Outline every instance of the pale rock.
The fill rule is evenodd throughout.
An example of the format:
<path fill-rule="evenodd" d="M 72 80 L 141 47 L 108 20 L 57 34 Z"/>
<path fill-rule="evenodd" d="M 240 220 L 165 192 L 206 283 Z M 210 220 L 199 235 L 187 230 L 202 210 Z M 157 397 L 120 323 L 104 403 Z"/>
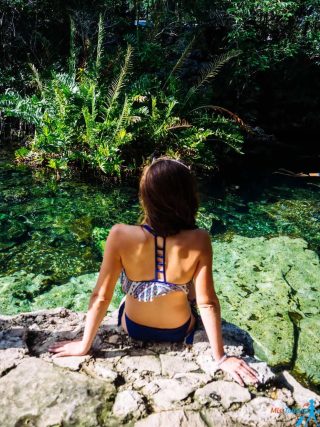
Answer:
<path fill-rule="evenodd" d="M 134 427 L 207 427 L 207 425 L 202 419 L 199 413 L 194 411 L 187 411 L 178 410 L 174 411 L 166 411 L 158 413 L 154 413 L 143 419 L 138 421 L 134 425 Z"/>
<path fill-rule="evenodd" d="M 170 379 L 165 379 L 161 378 L 153 381 L 144 387 L 142 391 L 147 397 L 151 397 L 153 401 L 153 405 L 156 411 L 167 410 L 175 408 L 177 405 L 181 405 L 181 401 L 185 399 L 193 392 L 199 387 L 199 381 L 188 378 Z"/>
<path fill-rule="evenodd" d="M 194 371 L 198 371 L 199 367 L 194 361 L 188 361 L 180 356 L 173 356 L 165 354 L 160 354 L 160 358 L 162 371 L 162 375 L 166 375 L 172 377 L 177 373 L 182 373 Z"/>
<path fill-rule="evenodd" d="M 201 410 L 201 416 L 202 418 L 205 422 L 207 427 L 235 427 L 236 425 L 228 413 L 223 413 L 220 409 L 211 407 L 207 408 L 206 407 L 202 409 Z"/>
<path fill-rule="evenodd" d="M 247 403 L 237 410 L 228 413 L 234 422 L 243 425 L 250 427 L 278 427 L 295 426 L 298 417 L 294 414 L 285 412 L 285 405 L 281 402 L 265 397 L 257 397 Z"/>
<path fill-rule="evenodd" d="M 203 404 L 209 404 L 213 406 L 218 406 L 220 403 L 226 410 L 234 403 L 243 403 L 249 401 L 251 397 L 249 391 L 245 388 L 233 382 L 218 380 L 219 381 L 214 381 L 197 390 L 195 393 L 195 398 L 199 400 Z"/>
<path fill-rule="evenodd" d="M 212 377 L 214 377 L 215 373 L 220 369 L 215 366 L 215 362 L 213 356 L 208 354 L 199 354 L 196 359 L 198 364 L 200 367 L 204 372 Z"/>
<path fill-rule="evenodd" d="M 284 371 L 281 375 L 281 377 L 285 379 L 286 383 L 285 385 L 291 386 L 292 390 L 293 397 L 297 404 L 302 407 L 312 399 L 315 403 L 315 407 L 319 407 L 320 405 L 320 396 L 318 395 L 314 392 L 310 390 L 305 388 L 300 384 L 295 379 L 288 371 Z"/>
<path fill-rule="evenodd" d="M 6 330 L 0 332 L 0 377 L 13 368 L 19 364 L 28 354 L 28 348 L 26 343 L 27 335 L 27 329 L 19 327 L 13 327 L 12 329 Z"/>
<path fill-rule="evenodd" d="M 0 379 L 0 386 L 1 406 L 6 409 L 0 411 L 0 426 L 7 427 L 27 425 L 39 427 L 47 427 L 55 425 L 100 427 L 102 421 L 108 425 L 110 417 L 111 401 L 115 393 L 114 387 L 101 381 L 86 377 L 79 373 L 66 371 L 42 360 L 34 357 L 29 357 Z"/>
<path fill-rule="evenodd" d="M 118 393 L 115 400 L 112 410 L 113 414 L 119 418 L 124 419 L 137 418 L 143 415 L 146 411 L 145 405 L 142 398 L 142 395 L 136 391 L 132 390 L 123 390 Z"/>
<path fill-rule="evenodd" d="M 161 375 L 161 365 L 158 357 L 151 355 L 146 355 L 144 356 L 124 356 L 118 363 L 116 367 L 117 371 L 120 372 L 138 371 L 140 373 L 145 372 L 149 372 L 156 375 Z"/>
<path fill-rule="evenodd" d="M 107 366 L 101 363 L 94 363 L 93 366 L 93 372 L 99 377 L 106 381 L 113 382 L 115 381 L 118 375 L 115 371 L 111 369 Z"/>
<path fill-rule="evenodd" d="M 115 335 L 111 335 L 108 339 L 108 341 L 107 339 L 108 343 L 115 344 L 119 341 L 119 335 L 113 334 Z"/>
<path fill-rule="evenodd" d="M 63 368 L 67 368 L 72 371 L 78 371 L 83 363 L 89 360 L 91 356 L 87 355 L 83 356 L 66 356 L 56 357 L 52 358 L 52 362 L 56 365 Z"/>

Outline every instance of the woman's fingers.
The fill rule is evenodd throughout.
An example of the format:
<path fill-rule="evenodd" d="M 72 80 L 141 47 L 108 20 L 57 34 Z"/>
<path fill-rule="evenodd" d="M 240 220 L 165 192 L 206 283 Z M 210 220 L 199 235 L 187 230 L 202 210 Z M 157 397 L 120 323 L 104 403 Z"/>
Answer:
<path fill-rule="evenodd" d="M 250 372 L 255 376 L 259 375 L 258 374 L 258 372 L 252 368 L 245 362 L 243 361 L 242 367 L 243 366 Z"/>
<path fill-rule="evenodd" d="M 59 347 L 60 346 L 70 341 L 58 341 L 60 342 L 56 342 L 54 343 L 49 345 L 49 348 Z"/>
<path fill-rule="evenodd" d="M 233 372 L 232 375 L 233 377 L 236 381 L 238 383 L 242 386 L 244 386 L 244 383 L 241 377 L 237 372 Z"/>
<path fill-rule="evenodd" d="M 241 367 L 241 371 L 243 374 L 244 375 L 248 376 L 250 378 L 255 382 L 259 381 L 258 380 L 256 376 L 257 375 L 252 374 L 246 367 Z"/>
<path fill-rule="evenodd" d="M 247 365 L 246 364 L 242 364 L 244 365 L 241 365 L 241 369 L 243 373 L 251 378 L 254 382 L 258 382 L 259 381 L 258 378 L 257 373 Z"/>
<path fill-rule="evenodd" d="M 54 349 L 58 347 L 60 347 L 70 342 L 71 341 L 66 340 L 64 341 L 56 342 L 52 344 L 47 348 L 50 349 Z"/>

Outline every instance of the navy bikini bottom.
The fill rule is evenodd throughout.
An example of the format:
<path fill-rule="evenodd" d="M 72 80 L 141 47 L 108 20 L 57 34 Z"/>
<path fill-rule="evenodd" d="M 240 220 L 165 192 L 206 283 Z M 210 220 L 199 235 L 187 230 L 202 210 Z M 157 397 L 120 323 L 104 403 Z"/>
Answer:
<path fill-rule="evenodd" d="M 196 308 L 194 304 L 191 303 L 190 305 L 192 313 L 195 317 L 195 324 L 193 329 L 187 334 L 188 327 L 191 321 L 191 316 L 182 326 L 175 328 L 160 328 L 145 326 L 137 323 L 131 320 L 125 312 L 125 317 L 128 334 L 130 337 L 137 340 L 162 342 L 166 341 L 171 342 L 180 342 L 184 341 L 185 344 L 192 344 L 193 342 L 194 334 L 198 324 L 199 315 Z M 118 312 L 118 326 L 122 325 L 121 324 L 121 320 L 124 308 L 125 308 L 125 300 L 120 305 Z"/>

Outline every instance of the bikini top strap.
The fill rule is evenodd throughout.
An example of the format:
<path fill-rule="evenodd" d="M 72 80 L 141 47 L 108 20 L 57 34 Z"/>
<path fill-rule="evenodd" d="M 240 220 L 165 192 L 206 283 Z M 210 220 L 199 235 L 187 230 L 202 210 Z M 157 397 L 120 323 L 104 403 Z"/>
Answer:
<path fill-rule="evenodd" d="M 149 232 L 155 236 L 157 236 L 156 232 L 155 231 L 152 227 L 147 224 L 142 224 L 141 227 L 145 229 Z"/>
<path fill-rule="evenodd" d="M 166 239 L 167 238 L 163 237 L 163 246 L 159 246 L 158 243 L 158 237 L 162 236 L 158 236 L 155 230 L 147 224 L 140 225 L 154 236 L 155 246 L 155 279 L 153 280 L 157 281 L 166 282 L 165 261 L 165 253 Z M 159 275 L 162 275 L 162 281 L 159 277 Z"/>

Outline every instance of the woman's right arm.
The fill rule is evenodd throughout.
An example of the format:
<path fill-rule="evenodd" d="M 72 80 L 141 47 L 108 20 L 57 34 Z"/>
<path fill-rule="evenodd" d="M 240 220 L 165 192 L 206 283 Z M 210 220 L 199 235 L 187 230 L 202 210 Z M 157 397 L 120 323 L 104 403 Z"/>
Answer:
<path fill-rule="evenodd" d="M 219 300 L 215 292 L 212 271 L 212 259 L 213 255 L 210 234 L 206 231 L 201 229 L 202 238 L 198 240 L 201 241 L 200 256 L 194 276 L 194 280 L 197 305 L 213 352 L 214 359 L 217 361 L 221 359 L 224 354 L 222 333 L 221 326 L 221 312 Z M 241 375 L 249 377 L 253 382 L 257 381 L 256 371 L 249 367 L 242 359 L 235 357 L 229 357 L 221 363 L 220 368 L 230 373 L 233 378 L 241 385 L 244 385 Z"/>

